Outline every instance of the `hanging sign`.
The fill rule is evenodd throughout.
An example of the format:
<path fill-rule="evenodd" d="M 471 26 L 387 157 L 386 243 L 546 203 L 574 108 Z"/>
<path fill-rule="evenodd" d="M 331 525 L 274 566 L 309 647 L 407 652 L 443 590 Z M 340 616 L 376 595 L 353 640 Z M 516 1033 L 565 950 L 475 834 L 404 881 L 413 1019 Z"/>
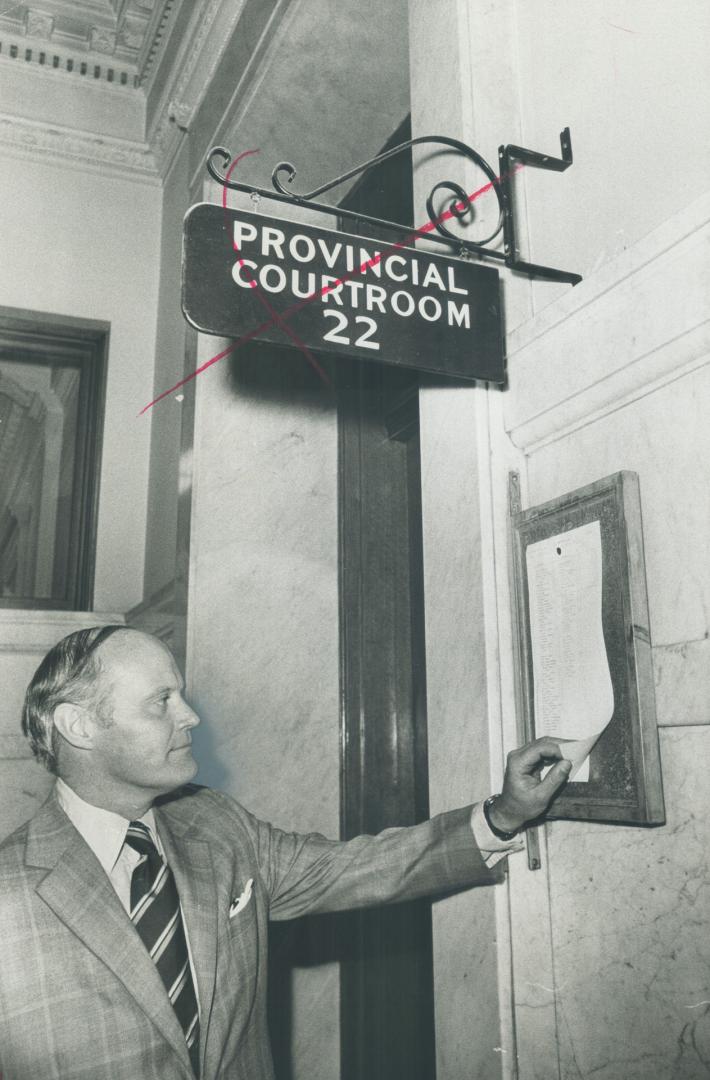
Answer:
<path fill-rule="evenodd" d="M 184 225 L 182 305 L 186 319 L 199 331 L 220 336 L 283 344 L 302 344 L 313 350 L 350 356 L 467 379 L 504 382 L 505 376 L 498 270 L 475 263 L 239 210 L 226 210 L 214 204 L 199 204 L 188 210 Z"/>

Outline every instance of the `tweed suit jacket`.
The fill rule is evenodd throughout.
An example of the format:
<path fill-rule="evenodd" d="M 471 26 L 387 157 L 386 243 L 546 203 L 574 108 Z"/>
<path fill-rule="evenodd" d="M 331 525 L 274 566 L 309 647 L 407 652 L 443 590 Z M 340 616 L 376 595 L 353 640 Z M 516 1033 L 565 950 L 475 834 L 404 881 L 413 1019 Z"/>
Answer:
<path fill-rule="evenodd" d="M 191 945 L 201 1009 L 201 1074 L 204 1080 L 273 1080 L 266 1021 L 267 921 L 408 899 L 499 879 L 485 867 L 470 830 L 470 808 L 449 812 L 409 829 L 395 829 L 345 842 L 330 841 L 317 834 L 291 835 L 258 820 L 227 796 L 192 784 L 155 804 L 156 824 L 178 887 Z M 53 792 L 36 816 L 0 845 L 0 1075 L 6 1080 L 190 1080 L 192 1075 L 183 1035 L 155 967 L 98 860 L 61 809 Z M 250 901 L 230 919 L 230 903 L 242 894 L 250 877 L 254 885 Z"/>

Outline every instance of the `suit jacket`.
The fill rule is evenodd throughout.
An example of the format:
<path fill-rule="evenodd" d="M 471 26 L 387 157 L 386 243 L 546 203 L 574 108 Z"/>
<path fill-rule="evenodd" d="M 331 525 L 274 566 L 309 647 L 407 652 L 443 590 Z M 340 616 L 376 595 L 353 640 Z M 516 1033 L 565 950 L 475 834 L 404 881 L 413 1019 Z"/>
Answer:
<path fill-rule="evenodd" d="M 469 808 L 443 814 L 417 826 L 336 843 L 318 835 L 289 834 L 255 818 L 226 795 L 190 785 L 155 806 L 158 830 L 177 883 L 189 935 L 200 999 L 202 1077 L 206 1080 L 273 1080 L 266 1021 L 267 921 L 410 899 L 426 894 L 499 880 L 485 865 L 472 837 Z M 155 967 L 96 857 L 61 809 L 53 792 L 36 816 L 0 845 L 0 1075 L 6 1080 L 186 1080 L 193 1077 L 182 1033 Z M 251 900 L 230 920 L 229 907 L 253 878 Z"/>

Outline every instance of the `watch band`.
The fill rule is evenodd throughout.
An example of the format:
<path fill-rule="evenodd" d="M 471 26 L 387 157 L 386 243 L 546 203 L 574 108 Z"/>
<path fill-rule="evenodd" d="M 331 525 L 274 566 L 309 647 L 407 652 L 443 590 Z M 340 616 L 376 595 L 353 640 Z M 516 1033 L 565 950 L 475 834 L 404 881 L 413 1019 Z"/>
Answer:
<path fill-rule="evenodd" d="M 493 824 L 490 814 L 490 810 L 496 801 L 500 798 L 500 794 L 494 794 L 485 800 L 483 804 L 483 811 L 486 822 L 491 831 L 496 837 L 502 841 L 512 841 L 516 836 L 518 831 L 509 832 L 503 831 Z"/>

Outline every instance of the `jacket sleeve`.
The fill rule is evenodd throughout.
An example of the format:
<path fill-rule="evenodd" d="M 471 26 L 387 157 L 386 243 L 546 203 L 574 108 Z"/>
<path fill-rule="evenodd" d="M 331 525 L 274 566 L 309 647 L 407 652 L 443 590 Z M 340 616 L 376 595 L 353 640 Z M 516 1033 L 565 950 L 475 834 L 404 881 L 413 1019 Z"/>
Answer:
<path fill-rule="evenodd" d="M 271 919 L 280 920 L 312 914 L 405 901 L 481 884 L 492 884 L 502 879 L 501 871 L 491 872 L 486 866 L 473 837 L 470 806 L 442 814 L 413 827 L 388 829 L 374 836 L 365 835 L 343 842 L 329 840 L 319 834 L 302 835 L 285 832 L 247 815 L 261 875 L 269 898 Z"/>

